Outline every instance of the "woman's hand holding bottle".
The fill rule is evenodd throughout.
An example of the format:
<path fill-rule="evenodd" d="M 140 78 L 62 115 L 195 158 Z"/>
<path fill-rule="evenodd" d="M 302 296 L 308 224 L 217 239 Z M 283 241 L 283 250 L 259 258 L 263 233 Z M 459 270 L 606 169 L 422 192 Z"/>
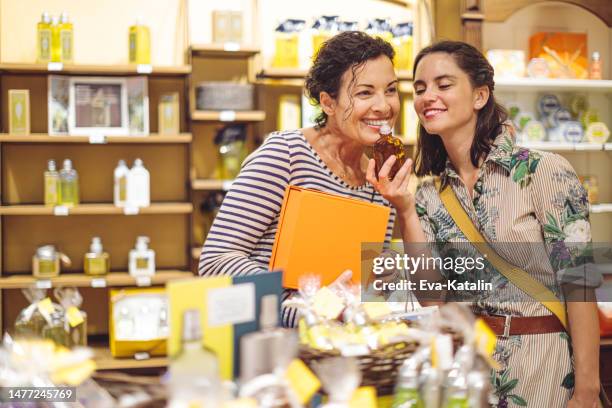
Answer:
<path fill-rule="evenodd" d="M 416 214 L 414 195 L 409 192 L 409 182 L 412 171 L 412 159 L 408 159 L 393 178 L 391 181 L 388 176 L 397 158 L 393 154 L 384 163 L 378 175 L 375 174 L 375 159 L 369 160 L 366 176 L 367 181 L 387 200 L 395 207 L 399 215 L 407 216 L 411 214 Z"/>

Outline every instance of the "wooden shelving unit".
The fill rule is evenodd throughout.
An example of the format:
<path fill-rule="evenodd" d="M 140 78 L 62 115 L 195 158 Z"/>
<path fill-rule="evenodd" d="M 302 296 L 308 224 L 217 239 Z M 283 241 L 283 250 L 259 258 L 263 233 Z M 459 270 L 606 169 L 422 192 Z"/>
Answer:
<path fill-rule="evenodd" d="M 198 179 L 192 181 L 191 185 L 193 190 L 206 191 L 219 191 L 217 190 L 227 191 L 232 184 L 233 180 L 227 180 L 205 179 Z"/>
<path fill-rule="evenodd" d="M 191 65 L 169 66 L 129 65 L 96 65 L 74 64 L 62 64 L 61 66 L 49 64 L 21 63 L 2 63 L 0 66 L 0 73 L 21 74 L 27 74 L 32 73 L 41 74 L 60 74 L 83 75 L 146 75 L 179 76 L 191 74 Z"/>
<path fill-rule="evenodd" d="M 61 286 L 90 287 L 98 288 L 111 287 L 139 286 L 139 282 L 127 272 L 112 272 L 106 275 L 97 277 L 86 275 L 82 273 L 66 273 L 50 279 L 39 279 L 29 275 L 13 275 L 5 277 L 0 277 L 0 289 L 17 289 L 26 288 L 34 286 L 41 287 L 56 287 Z M 159 270 L 150 280 L 150 285 L 162 285 L 173 280 L 193 277 L 193 273 L 189 271 L 171 270 Z"/>
<path fill-rule="evenodd" d="M 195 121 L 224 122 L 260 122 L 265 120 L 267 114 L 263 111 L 232 111 L 229 110 L 225 111 L 193 111 L 190 118 Z"/>
<path fill-rule="evenodd" d="M 108 347 L 102 345 L 92 346 L 94 353 L 94 362 L 95 360 L 97 370 L 101 371 L 110 370 L 137 369 L 146 368 L 157 368 L 166 367 L 168 364 L 168 357 L 152 357 L 148 359 L 141 360 L 137 360 L 133 358 L 116 358 L 112 356 Z"/>
<path fill-rule="evenodd" d="M 227 43 L 225 44 L 197 44 L 190 47 L 191 52 L 193 56 L 225 58 L 241 58 L 254 56 L 261 51 L 256 47 L 234 43 Z"/>
<path fill-rule="evenodd" d="M 102 141 L 98 138 L 87 136 L 58 135 L 38 134 L 22 135 L 0 134 L 0 143 L 68 143 L 101 144 L 175 144 L 173 143 L 186 144 L 192 141 L 192 136 L 189 132 L 176 135 L 165 135 L 151 134 L 147 136 L 104 136 Z"/>
<path fill-rule="evenodd" d="M 301 79 L 303 80 L 306 76 L 309 70 L 298 68 L 266 68 L 258 73 L 258 78 L 263 79 Z M 412 81 L 412 73 L 408 71 L 403 70 L 399 70 L 397 73 L 398 79 L 401 81 Z"/>
<path fill-rule="evenodd" d="M 148 207 L 143 207 L 135 209 L 116 207 L 112 204 L 83 204 L 67 209 L 67 215 L 65 208 L 50 207 L 42 205 L 12 205 L 0 206 L 0 215 L 9 216 L 30 216 L 34 215 L 45 216 L 58 215 L 56 216 L 73 215 L 138 215 L 161 214 L 190 214 L 193 209 L 192 203 L 153 203 Z"/>

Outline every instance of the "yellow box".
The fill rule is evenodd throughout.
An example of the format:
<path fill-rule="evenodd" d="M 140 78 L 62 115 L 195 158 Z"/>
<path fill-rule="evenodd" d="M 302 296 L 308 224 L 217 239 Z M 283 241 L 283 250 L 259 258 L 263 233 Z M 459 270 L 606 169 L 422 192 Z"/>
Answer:
<path fill-rule="evenodd" d="M 9 133 L 17 135 L 26 135 L 30 134 L 30 113 L 29 90 L 16 89 L 8 90 L 9 94 Z"/>
<path fill-rule="evenodd" d="M 124 322 L 117 322 L 116 315 L 121 313 L 120 307 L 122 302 L 130 301 L 133 307 L 135 303 L 141 303 L 140 307 L 152 308 L 152 307 L 165 305 L 167 319 L 168 314 L 166 288 L 135 288 L 133 289 L 114 289 L 110 291 L 109 302 L 109 339 L 111 354 L 115 357 L 133 357 L 135 353 L 145 352 L 152 356 L 162 356 L 166 355 L 167 337 L 160 337 L 141 339 L 118 339 L 118 326 Z M 134 315 L 133 324 L 136 325 L 136 321 L 142 324 L 144 317 L 142 314 Z"/>
<path fill-rule="evenodd" d="M 300 276 L 307 274 L 320 275 L 322 285 L 329 285 L 343 272 L 348 269 L 353 270 L 353 283 L 361 283 L 362 255 L 362 243 L 384 243 L 390 211 L 388 207 L 305 188 L 289 185 L 286 189 L 278 226 L 269 266 L 270 270 L 283 270 L 283 287 L 297 289 Z"/>

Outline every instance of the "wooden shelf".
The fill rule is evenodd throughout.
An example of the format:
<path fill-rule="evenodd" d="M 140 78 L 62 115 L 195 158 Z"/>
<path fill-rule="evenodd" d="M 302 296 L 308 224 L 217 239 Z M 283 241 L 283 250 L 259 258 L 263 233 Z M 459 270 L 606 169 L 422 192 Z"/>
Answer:
<path fill-rule="evenodd" d="M 97 144 L 162 144 L 185 143 L 190 143 L 193 137 L 189 132 L 176 135 L 167 135 L 151 134 L 147 136 L 105 136 L 103 140 L 87 136 L 71 136 L 65 135 L 57 136 L 45 134 L 16 135 L 8 134 L 0 134 L 0 143 L 74 143 Z"/>
<path fill-rule="evenodd" d="M 205 179 L 196 179 L 191 182 L 192 190 L 213 191 L 228 191 L 230 187 L 234 180 L 227 180 Z"/>
<path fill-rule="evenodd" d="M 612 93 L 612 80 L 599 80 L 577 79 L 556 79 L 520 78 L 514 78 L 512 79 L 500 78 L 495 80 L 495 85 L 496 91 L 507 92 L 514 92 L 530 90 L 535 91 L 545 90 L 552 91 L 585 91 L 603 93 Z"/>
<path fill-rule="evenodd" d="M 68 208 L 68 215 L 120 215 L 124 214 L 129 215 L 166 214 L 190 214 L 193 210 L 193 205 L 189 203 L 176 202 L 178 203 L 153 203 L 148 207 L 144 207 L 137 209 L 137 214 L 132 213 L 129 209 L 116 207 L 112 204 L 81 204 L 72 208 Z M 5 206 L 0 206 L 0 215 L 8 216 L 55 215 L 61 216 L 66 215 L 61 208 L 42 205 L 7 205 Z"/>
<path fill-rule="evenodd" d="M 600 204 L 592 204 L 590 207 L 590 212 L 594 214 L 599 213 L 612 213 L 612 203 L 604 203 Z"/>
<path fill-rule="evenodd" d="M 154 357 L 144 360 L 137 360 L 133 358 L 116 358 L 112 356 L 109 348 L 104 346 L 93 346 L 92 348 L 94 352 L 94 359 L 98 371 L 109 370 L 115 370 L 126 369 L 167 367 L 168 363 L 168 357 Z"/>
<path fill-rule="evenodd" d="M 304 79 L 308 73 L 308 69 L 294 68 L 266 68 L 259 73 L 258 77 L 264 79 Z M 412 80 L 412 72 L 404 70 L 398 70 L 397 73 L 398 79 L 401 81 L 408 81 Z"/>
<path fill-rule="evenodd" d="M 193 56 L 210 57 L 235 58 L 242 58 L 254 56 L 260 52 L 259 49 L 251 46 L 234 43 L 228 43 L 224 44 L 200 44 L 192 45 L 190 49 Z"/>
<path fill-rule="evenodd" d="M 265 120 L 266 116 L 265 111 L 232 111 L 228 110 L 226 111 L 194 111 L 191 115 L 192 120 L 197 121 L 229 122 L 260 122 Z"/>
<path fill-rule="evenodd" d="M 556 142 L 545 142 L 519 142 L 518 145 L 528 148 L 532 149 L 548 151 L 602 151 L 607 150 L 605 144 L 585 143 L 578 143 Z"/>
<path fill-rule="evenodd" d="M 31 275 L 16 275 L 0 277 L 0 289 L 16 289 L 32 287 L 32 286 L 41 287 L 73 286 L 80 287 L 114 287 L 139 286 L 137 280 L 126 272 L 112 272 L 104 276 L 94 277 L 80 273 L 66 273 L 50 279 L 40 279 L 36 278 Z M 162 285 L 172 280 L 189 278 L 193 276 L 192 272 L 188 271 L 172 270 L 159 270 L 150 280 L 150 285 Z M 148 286 L 141 283 L 141 286 Z"/>
<path fill-rule="evenodd" d="M 76 64 L 67 64 L 62 66 L 60 70 L 56 70 L 46 64 L 24 63 L 2 63 L 0 66 L 0 72 L 9 73 L 33 73 L 56 74 L 84 74 L 127 75 L 142 75 L 179 76 L 191 74 L 191 65 L 172 66 L 146 66 L 130 65 L 126 64 L 122 65 L 98 65 Z M 152 72 L 148 72 L 150 68 Z"/>

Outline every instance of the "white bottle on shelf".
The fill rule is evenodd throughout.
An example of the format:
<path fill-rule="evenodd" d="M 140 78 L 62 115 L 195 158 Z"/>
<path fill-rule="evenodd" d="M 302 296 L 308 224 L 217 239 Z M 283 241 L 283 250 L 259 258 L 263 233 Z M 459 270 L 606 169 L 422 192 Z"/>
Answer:
<path fill-rule="evenodd" d="M 126 206 L 131 207 L 146 207 L 150 205 L 150 176 L 148 170 L 145 168 L 141 159 L 136 159 L 133 166 L 129 171 L 127 178 L 127 201 Z"/>
<path fill-rule="evenodd" d="M 119 160 L 118 164 L 114 171 L 114 205 L 118 207 L 125 207 L 127 199 L 127 191 L 128 175 L 130 171 L 126 164 L 125 160 Z"/>
<path fill-rule="evenodd" d="M 145 236 L 139 236 L 137 239 L 136 244 L 134 249 L 130 250 L 129 257 L 129 274 L 135 278 L 144 277 L 152 277 L 155 273 L 155 252 L 148 247 L 149 237 Z"/>

